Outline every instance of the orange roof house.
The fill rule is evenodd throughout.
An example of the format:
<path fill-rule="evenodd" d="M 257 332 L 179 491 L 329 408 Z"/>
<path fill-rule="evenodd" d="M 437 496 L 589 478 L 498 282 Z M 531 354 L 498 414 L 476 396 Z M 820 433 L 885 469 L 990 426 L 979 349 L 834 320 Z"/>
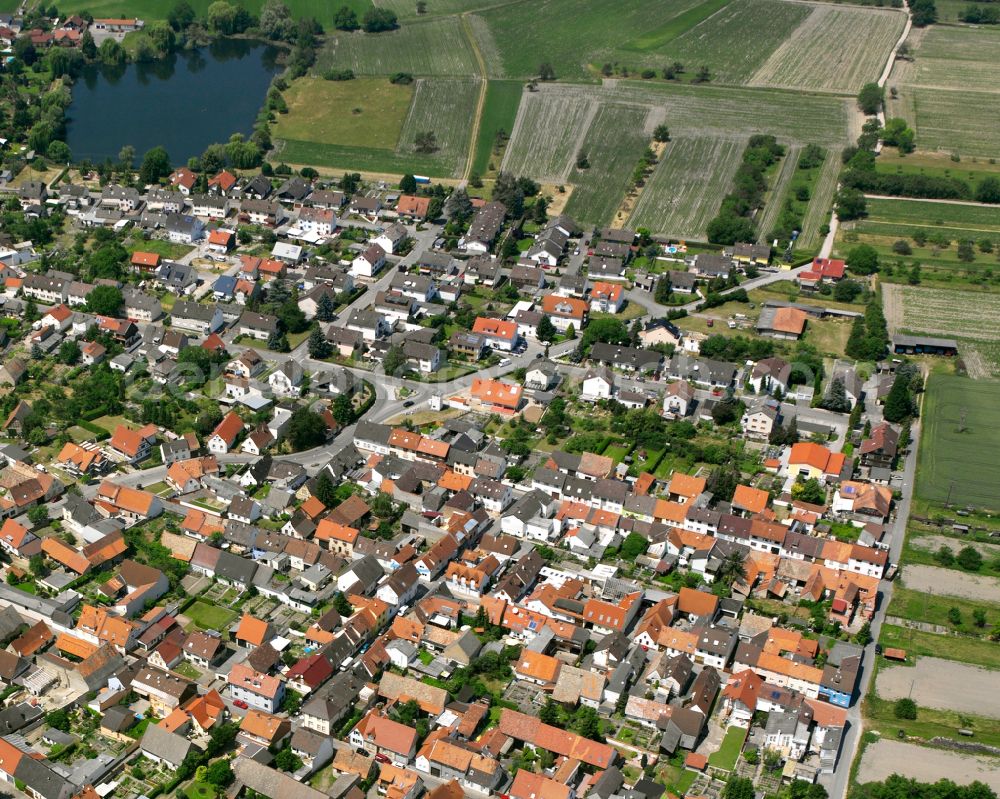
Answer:
<path fill-rule="evenodd" d="M 484 317 L 477 317 L 471 332 L 495 339 L 511 343 L 515 342 L 518 338 L 516 322 Z"/>
<path fill-rule="evenodd" d="M 269 624 L 265 621 L 256 618 L 249 614 L 243 614 L 235 635 L 238 642 L 242 642 L 255 647 L 261 646 L 271 638 L 271 632 Z"/>
<path fill-rule="evenodd" d="M 584 300 L 570 297 L 564 297 L 551 294 L 542 297 L 542 310 L 544 314 L 573 322 L 577 325 L 577 330 L 587 316 L 588 305 Z"/>
<path fill-rule="evenodd" d="M 48 537 L 43 539 L 41 547 L 43 552 L 51 559 L 65 566 L 78 574 L 83 575 L 90 569 L 91 564 L 83 554 L 67 545 L 55 537 Z"/>
<path fill-rule="evenodd" d="M 214 430 L 210 440 L 211 447 L 211 440 L 217 437 L 224 443 L 227 448 L 231 448 L 240 434 L 243 430 L 244 424 L 242 419 L 237 413 L 230 411 Z"/>
<path fill-rule="evenodd" d="M 561 661 L 554 657 L 524 649 L 514 667 L 515 673 L 521 678 L 543 685 L 552 685 L 557 681 L 561 665 Z"/>
<path fill-rule="evenodd" d="M 269 746 L 279 742 L 289 735 L 291 731 L 291 724 L 289 720 L 255 709 L 250 709 L 240 723 L 240 731 L 244 734 L 261 743 Z"/>
<path fill-rule="evenodd" d="M 682 587 L 679 592 L 677 606 L 679 612 L 695 616 L 714 616 L 718 606 L 719 598 L 713 594 L 686 587 Z"/>
<path fill-rule="evenodd" d="M 235 235 L 233 231 L 222 229 L 215 229 L 209 232 L 208 242 L 210 246 L 223 248 L 228 251 L 233 245 L 235 241 Z"/>
<path fill-rule="evenodd" d="M 481 379 L 477 378 L 473 382 L 470 395 L 484 404 L 489 404 L 514 411 L 520 406 L 522 395 L 522 386 L 514 385 L 497 380 Z"/>
<path fill-rule="evenodd" d="M 103 464 L 103 457 L 99 449 L 86 449 L 72 442 L 66 442 L 55 461 L 65 468 L 74 470 L 82 474 L 98 468 Z"/>
<path fill-rule="evenodd" d="M 137 251 L 132 254 L 131 261 L 131 265 L 134 271 L 154 271 L 160 266 L 161 260 L 161 256 L 156 253 Z"/>
<path fill-rule="evenodd" d="M 151 516 L 156 514 L 159 501 L 156 496 L 146 491 L 135 489 L 104 480 L 98 489 L 97 500 L 110 506 L 117 512 L 140 516 Z"/>
<path fill-rule="evenodd" d="M 430 198 L 404 194 L 400 196 L 396 206 L 397 213 L 401 216 L 406 216 L 423 219 L 426 218 L 429 211 L 430 202 Z"/>
<path fill-rule="evenodd" d="M 612 747 L 543 723 L 536 717 L 505 708 L 501 712 L 499 728 L 502 733 L 516 740 L 526 742 L 537 748 L 545 749 L 557 755 L 577 760 L 599 769 L 606 769 L 617 761 L 617 751 Z"/>
<path fill-rule="evenodd" d="M 314 539 L 318 542 L 325 542 L 334 541 L 353 546 L 356 542 L 360 533 L 358 529 L 336 522 L 329 518 L 321 519 L 315 532 Z"/>
<path fill-rule="evenodd" d="M 788 307 L 779 307 L 774 310 L 771 321 L 767 323 L 762 320 L 758 323 L 758 330 L 782 337 L 800 337 L 804 331 L 808 314 L 804 310 Z"/>
<path fill-rule="evenodd" d="M 130 459 L 134 459 L 140 456 L 144 451 L 148 451 L 149 441 L 137 430 L 133 430 L 120 423 L 116 428 L 110 441 L 110 447 Z"/>
<path fill-rule="evenodd" d="M 798 472 L 809 477 L 832 476 L 839 475 L 844 466 L 845 458 L 844 453 L 834 453 L 822 445 L 812 442 L 799 442 L 792 445 L 788 463 L 790 472 Z"/>
<path fill-rule="evenodd" d="M 737 509 L 746 511 L 752 514 L 758 514 L 764 511 L 767 506 L 769 495 L 766 491 L 741 484 L 736 487 L 732 502 L 733 507 Z"/>
<path fill-rule="evenodd" d="M 671 498 L 684 503 L 693 499 L 700 495 L 705 489 L 707 482 L 705 478 L 692 476 L 682 472 L 674 472 L 671 478 L 668 489 Z"/>
<path fill-rule="evenodd" d="M 53 633 L 44 621 L 39 621 L 32 627 L 11 642 L 10 646 L 17 654 L 23 657 L 30 657 L 53 641 Z"/>
<path fill-rule="evenodd" d="M 564 783 L 543 775 L 520 769 L 517 773 L 508 791 L 508 795 L 513 799 L 570 799 L 572 792 L 570 787 Z"/>
<path fill-rule="evenodd" d="M 208 180 L 208 188 L 218 187 L 221 191 L 226 192 L 233 188 L 237 182 L 237 177 L 227 170 L 223 170 Z"/>

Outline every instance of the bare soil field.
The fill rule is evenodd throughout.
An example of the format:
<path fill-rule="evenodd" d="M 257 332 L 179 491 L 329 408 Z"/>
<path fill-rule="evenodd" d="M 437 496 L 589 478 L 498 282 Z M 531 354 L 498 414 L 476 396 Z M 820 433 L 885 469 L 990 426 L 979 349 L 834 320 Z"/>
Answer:
<path fill-rule="evenodd" d="M 916 564 L 911 564 L 904 567 L 902 579 L 907 588 L 936 595 L 944 595 L 1000 604 L 1000 580 L 989 577 L 971 574 L 955 570 Z"/>
<path fill-rule="evenodd" d="M 916 701 L 917 705 L 985 716 L 1000 716 L 1000 697 L 996 690 L 998 676 L 995 671 L 957 662 L 930 657 L 922 657 L 911 667 L 896 666 L 879 670 L 875 688 L 882 699 L 893 700 L 909 697 Z M 954 689 L 961 684 L 961 690 Z"/>
<path fill-rule="evenodd" d="M 896 741 L 882 739 L 866 747 L 857 776 L 858 783 L 864 783 L 884 780 L 895 772 L 925 782 L 935 782 L 943 776 L 963 785 L 978 780 L 985 783 L 995 790 L 1000 791 L 1000 770 L 995 759 L 967 755 L 945 750 L 934 749 Z"/>

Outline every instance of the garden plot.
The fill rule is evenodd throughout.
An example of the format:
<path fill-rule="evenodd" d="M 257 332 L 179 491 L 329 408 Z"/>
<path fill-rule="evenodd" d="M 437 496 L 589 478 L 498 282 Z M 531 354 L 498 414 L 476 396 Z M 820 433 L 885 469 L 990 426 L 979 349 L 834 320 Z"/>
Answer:
<path fill-rule="evenodd" d="M 909 589 L 930 594 L 952 596 L 973 600 L 1000 604 L 1000 581 L 992 577 L 972 574 L 956 570 L 917 564 L 909 564 L 904 567 L 902 575 L 904 585 Z"/>
<path fill-rule="evenodd" d="M 717 212 L 725 195 L 730 191 L 734 174 L 741 161 L 747 139 L 707 137 L 677 138 L 668 144 L 664 155 L 644 189 L 629 221 L 630 226 L 647 228 L 654 233 L 681 239 L 704 239 L 707 225 Z"/>
<path fill-rule="evenodd" d="M 589 168 L 582 170 L 575 168 L 568 178 L 575 188 L 566 207 L 566 213 L 581 222 L 604 225 L 610 223 L 631 184 L 633 171 L 650 141 L 646 120 L 652 111 L 647 107 L 604 102 L 590 125 L 581 147 L 589 160 Z"/>
<path fill-rule="evenodd" d="M 875 687 L 880 698 L 894 700 L 908 697 L 913 699 L 917 705 L 985 716 L 1000 716 L 1000 695 L 996 690 L 998 676 L 997 672 L 983 668 L 932 657 L 921 657 L 913 667 L 896 666 L 879 670 Z M 961 690 L 954 690 L 957 685 L 962 686 Z"/>
<path fill-rule="evenodd" d="M 864 83 L 878 79 L 896 42 L 904 29 L 906 14 L 900 11 L 827 5 L 813 7 L 812 12 L 774 52 L 750 80 L 750 85 L 776 88 L 799 89 L 848 94 L 855 94 Z"/>
<path fill-rule="evenodd" d="M 977 780 L 985 783 L 995 790 L 1000 792 L 1000 772 L 994 758 L 968 755 L 941 749 L 936 749 L 881 738 L 865 748 L 857 776 L 858 783 L 881 781 L 894 774 L 901 774 L 919 781 L 931 783 L 940 779 L 943 775 L 960 784 L 967 784 Z"/>
<path fill-rule="evenodd" d="M 419 79 L 413 99 L 400 136 L 397 153 L 402 156 L 415 152 L 415 138 L 423 132 L 434 132 L 438 149 L 431 155 L 441 161 L 446 173 L 459 174 L 465 163 L 469 145 L 469 121 L 474 115 L 480 84 L 477 80 L 441 79 Z"/>
<path fill-rule="evenodd" d="M 467 77 L 478 73 L 479 68 L 469 41 L 457 16 L 409 23 L 394 31 L 374 34 L 335 32 L 319 55 L 316 71 L 321 74 L 331 69 L 349 69 L 359 75 L 390 75 L 400 72 L 418 75 Z"/>
<path fill-rule="evenodd" d="M 563 92 L 558 90 L 528 93 L 523 95 L 502 165 L 503 170 L 518 175 L 526 175 L 543 182 L 562 182 L 566 180 L 599 107 L 597 99 L 572 90 Z"/>

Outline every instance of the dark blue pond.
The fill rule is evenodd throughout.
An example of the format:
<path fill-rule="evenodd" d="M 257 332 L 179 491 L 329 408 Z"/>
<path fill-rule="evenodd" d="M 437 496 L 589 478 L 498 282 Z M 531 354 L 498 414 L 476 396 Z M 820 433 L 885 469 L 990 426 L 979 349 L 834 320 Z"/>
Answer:
<path fill-rule="evenodd" d="M 236 131 L 249 135 L 272 77 L 281 69 L 275 62 L 280 50 L 261 42 L 221 39 L 206 47 L 178 52 L 165 59 L 154 62 L 112 67 L 104 65 L 88 67 L 73 88 L 73 100 L 69 109 L 67 142 L 75 159 L 116 160 L 123 145 L 133 145 L 139 158 L 153 146 L 165 146 L 173 164 L 183 164 L 188 158 L 201 154 L 209 144 L 226 141 Z"/>

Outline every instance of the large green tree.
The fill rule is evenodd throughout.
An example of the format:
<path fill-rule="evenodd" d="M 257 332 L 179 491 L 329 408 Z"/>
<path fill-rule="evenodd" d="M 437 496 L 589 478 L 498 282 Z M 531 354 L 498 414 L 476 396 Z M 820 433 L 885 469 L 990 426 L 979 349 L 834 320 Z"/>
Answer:
<path fill-rule="evenodd" d="M 155 183 L 171 174 L 170 158 L 165 148 L 161 146 L 156 146 L 147 151 L 143 159 L 139 172 L 139 180 L 144 184 L 151 184 Z"/>

